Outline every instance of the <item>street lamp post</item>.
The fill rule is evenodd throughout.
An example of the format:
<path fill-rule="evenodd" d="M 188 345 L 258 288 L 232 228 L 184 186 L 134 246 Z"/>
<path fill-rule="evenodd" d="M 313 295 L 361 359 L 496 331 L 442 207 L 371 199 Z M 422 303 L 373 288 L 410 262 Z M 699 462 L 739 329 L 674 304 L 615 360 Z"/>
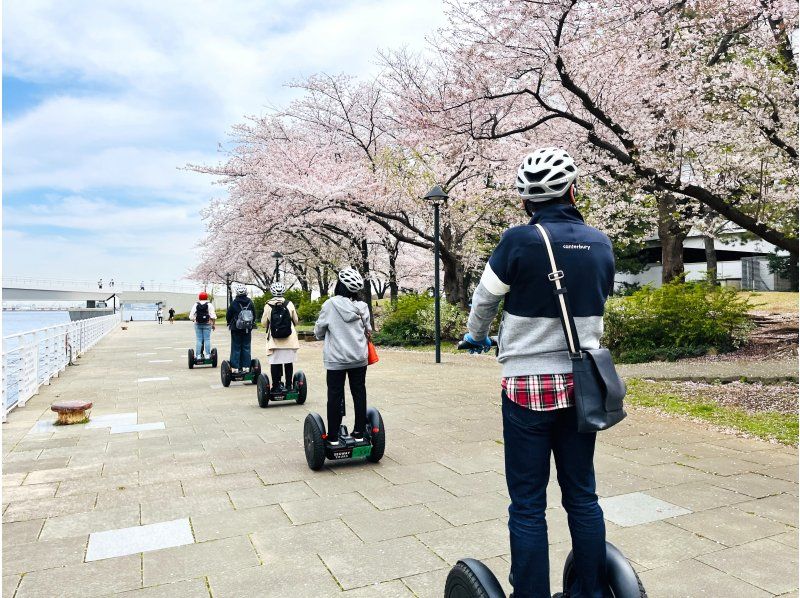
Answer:
<path fill-rule="evenodd" d="M 226 311 L 229 306 L 231 301 L 231 273 L 226 273 L 225 283 L 226 285 Z"/>
<path fill-rule="evenodd" d="M 445 193 L 439 185 L 436 185 L 422 198 L 432 202 L 434 207 L 434 267 L 435 271 L 434 286 L 435 318 L 435 363 L 441 363 L 441 337 L 440 314 L 440 242 L 439 219 L 439 209 L 440 205 L 446 202 L 449 196 Z"/>
<path fill-rule="evenodd" d="M 277 282 L 279 279 L 279 261 L 283 256 L 281 253 L 276 251 L 277 252 L 273 252 L 272 256 L 275 260 L 275 265 L 274 280 Z"/>

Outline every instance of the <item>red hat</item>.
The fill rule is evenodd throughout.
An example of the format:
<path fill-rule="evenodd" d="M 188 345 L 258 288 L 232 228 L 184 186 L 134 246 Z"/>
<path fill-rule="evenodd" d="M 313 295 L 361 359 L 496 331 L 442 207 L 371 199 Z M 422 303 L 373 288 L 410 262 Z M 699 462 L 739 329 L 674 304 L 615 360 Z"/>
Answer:
<path fill-rule="evenodd" d="M 208 300 L 208 296 L 207 292 L 203 291 L 199 293 L 198 298 L 200 300 Z"/>

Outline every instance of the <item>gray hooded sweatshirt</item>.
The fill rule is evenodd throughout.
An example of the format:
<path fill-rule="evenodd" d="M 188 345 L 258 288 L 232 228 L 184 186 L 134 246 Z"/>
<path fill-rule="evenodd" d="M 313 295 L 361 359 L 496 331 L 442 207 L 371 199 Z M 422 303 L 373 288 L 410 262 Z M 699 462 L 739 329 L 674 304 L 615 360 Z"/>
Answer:
<path fill-rule="evenodd" d="M 360 301 L 354 301 L 342 296 L 334 296 L 326 301 L 323 305 L 315 325 L 314 334 L 317 339 L 324 340 L 323 355 L 324 367 L 329 370 L 341 370 L 367 366 L 367 340 L 364 332 L 371 330 L 369 322 L 369 315 L 367 305 Z"/>

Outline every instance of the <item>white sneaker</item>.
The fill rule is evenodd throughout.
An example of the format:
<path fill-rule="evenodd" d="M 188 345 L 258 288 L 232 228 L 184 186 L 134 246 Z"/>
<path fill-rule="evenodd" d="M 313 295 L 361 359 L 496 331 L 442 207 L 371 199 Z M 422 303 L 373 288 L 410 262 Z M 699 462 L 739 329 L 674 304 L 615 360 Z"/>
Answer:
<path fill-rule="evenodd" d="M 337 441 L 329 442 L 330 446 L 335 447 L 340 446 L 341 444 L 341 443 L 338 439 Z"/>

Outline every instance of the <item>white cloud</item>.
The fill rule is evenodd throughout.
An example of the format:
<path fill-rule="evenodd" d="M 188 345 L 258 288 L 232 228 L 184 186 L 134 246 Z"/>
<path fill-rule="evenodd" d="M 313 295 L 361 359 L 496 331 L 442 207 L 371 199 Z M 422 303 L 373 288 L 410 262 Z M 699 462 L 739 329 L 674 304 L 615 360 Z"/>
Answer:
<path fill-rule="evenodd" d="M 405 45 L 422 49 L 425 37 L 444 21 L 439 1 L 347 0 L 332 2 L 289 0 L 238 0 L 224 3 L 143 0 L 95 1 L 28 0 L 4 3 L 4 74 L 44 85 L 53 92 L 40 104 L 4 122 L 4 185 L 6 193 L 38 192 L 55 203 L 24 211 L 6 205 L 5 269 L 32 268 L 44 276 L 54 268 L 52 256 L 59 256 L 58 272 L 124 266 L 134 272 L 139 266 L 120 257 L 134 251 L 167 264 L 163 273 L 183 272 L 192 262 L 191 248 L 204 232 L 197 211 L 222 190 L 209 184 L 210 178 L 177 169 L 187 163 L 217 162 L 216 143 L 226 141 L 226 131 L 243 117 L 285 102 L 295 93 L 284 84 L 319 71 L 362 75 L 376 71 L 376 49 Z M 38 247 L 29 227 L 52 225 L 57 222 L 86 230 L 86 240 L 77 248 L 69 241 L 47 238 Z M 169 214 L 174 230 L 168 235 L 150 234 L 148 214 L 153 225 Z M 108 190 L 118 189 L 130 205 L 118 199 L 63 201 L 64 194 L 111 198 Z M 120 222 L 120 235 L 106 235 L 101 227 L 112 228 Z M 87 262 L 66 259 L 63 252 L 87 256 Z M 80 225 L 89 213 L 99 225 Z"/>

